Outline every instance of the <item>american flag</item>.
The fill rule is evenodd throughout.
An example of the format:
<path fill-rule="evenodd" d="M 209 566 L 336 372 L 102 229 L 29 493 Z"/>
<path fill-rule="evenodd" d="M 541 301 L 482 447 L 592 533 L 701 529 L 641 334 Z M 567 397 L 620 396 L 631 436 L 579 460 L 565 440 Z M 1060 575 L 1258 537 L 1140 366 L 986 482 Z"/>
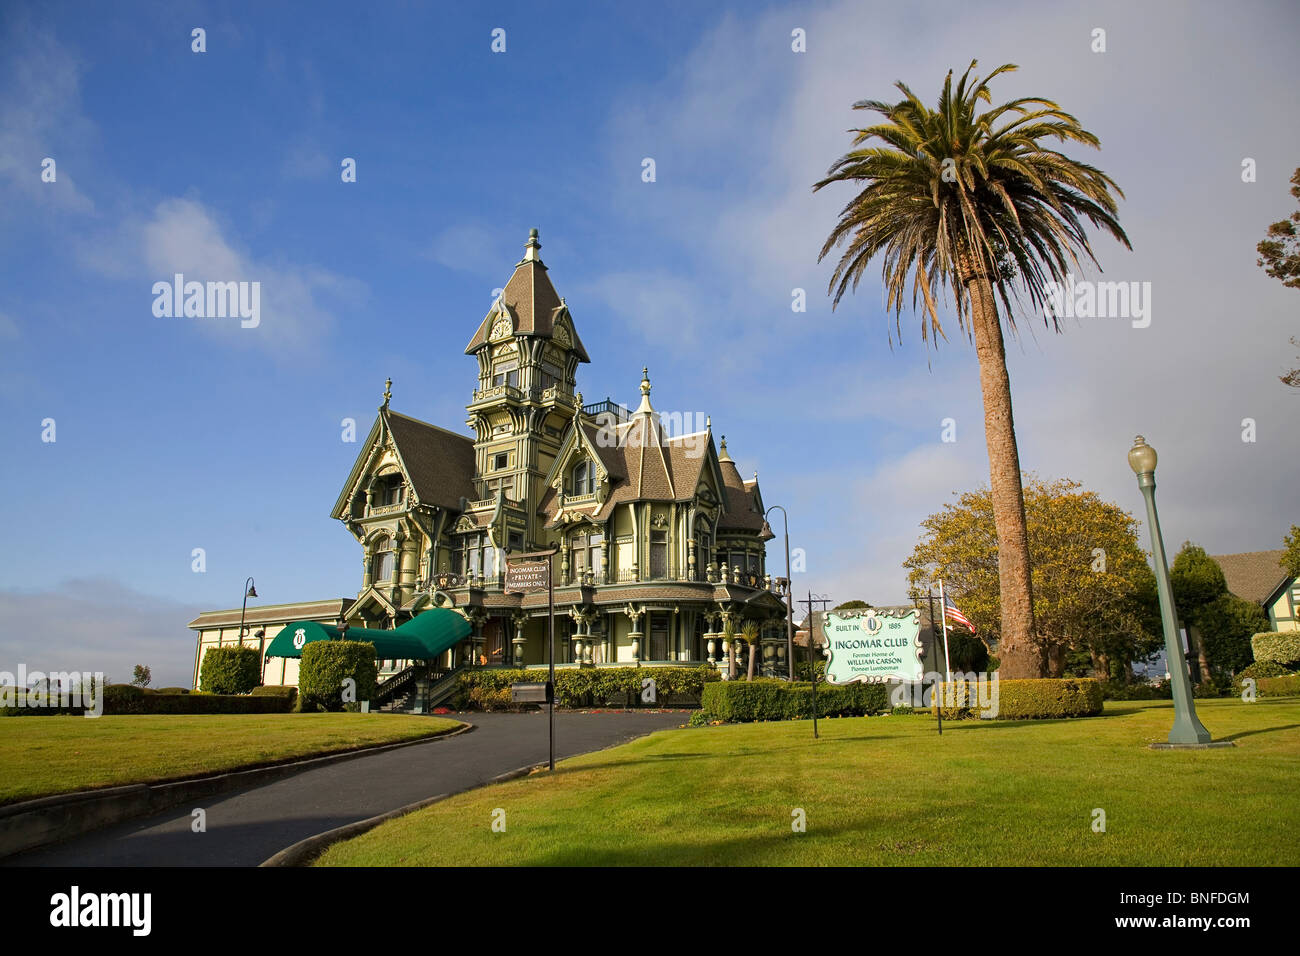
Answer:
<path fill-rule="evenodd" d="M 958 609 L 950 596 L 945 596 L 945 614 L 948 619 L 959 623 L 969 628 L 972 634 L 976 633 L 975 625 Z"/>

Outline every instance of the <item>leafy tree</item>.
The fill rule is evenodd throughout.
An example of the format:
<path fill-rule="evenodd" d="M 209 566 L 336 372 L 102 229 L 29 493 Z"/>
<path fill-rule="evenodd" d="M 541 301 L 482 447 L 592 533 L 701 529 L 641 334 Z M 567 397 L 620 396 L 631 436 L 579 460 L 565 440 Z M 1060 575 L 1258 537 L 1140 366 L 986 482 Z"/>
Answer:
<path fill-rule="evenodd" d="M 1033 311 L 1041 310 L 1051 328 L 1060 331 L 1059 319 L 1049 308 L 1050 282 L 1063 283 L 1067 274 L 1078 269 L 1080 252 L 1095 264 L 1084 220 L 1130 247 L 1116 217 L 1118 186 L 1102 171 L 1066 156 L 1056 147 L 1068 141 L 1098 148 L 1100 140 L 1052 101 L 1037 97 L 1016 99 L 978 113 L 980 102 L 992 104 L 989 80 L 1016 67 L 1001 65 L 982 80 L 973 76 L 974 60 L 955 86 L 950 70 L 935 109 L 928 108 L 904 83 L 895 84 L 905 98 L 895 103 L 863 99 L 852 108 L 879 113 L 885 121 L 855 132 L 854 149 L 836 161 L 814 191 L 838 181 L 866 184 L 845 206 L 818 258 L 847 243 L 831 279 L 835 305 L 858 284 L 871 259 L 881 257 L 886 306 L 896 312 L 895 330 L 901 338 L 900 316 L 909 291 L 914 312 L 923 300 L 922 339 L 946 339 L 934 301 L 947 288 L 954 297 L 958 328 L 973 340 L 979 362 L 997 549 L 1002 673 L 1007 678 L 1041 677 L 1050 667 L 1035 614 L 1027 523 L 1002 326 L 1017 331 L 1012 300 L 1025 294 Z"/>
<path fill-rule="evenodd" d="M 1268 238 L 1259 242 L 1256 248 L 1260 256 L 1256 264 L 1265 269 L 1266 274 L 1283 282 L 1286 287 L 1300 289 L 1300 233 L 1296 230 L 1300 222 L 1300 209 L 1287 218 L 1272 224 L 1268 227 Z M 1300 387 L 1300 366 L 1279 377 L 1283 383 L 1293 387 Z M 1297 168 L 1290 181 L 1293 185 L 1290 191 L 1293 197 L 1300 201 L 1300 168 Z M 1300 339 L 1292 337 L 1291 343 L 1300 347 Z"/>
<path fill-rule="evenodd" d="M 1249 641 L 1254 634 L 1269 629 L 1268 617 L 1260 607 L 1230 593 L 1222 569 L 1202 547 L 1186 542 L 1176 556 L 1169 572 L 1176 610 L 1187 632 L 1192 652 L 1196 654 L 1202 678 L 1216 678 L 1223 682 L 1227 675 L 1248 666 L 1254 660 Z"/>
<path fill-rule="evenodd" d="M 1127 678 L 1133 661 L 1148 658 L 1161 644 L 1155 581 L 1138 541 L 1136 520 L 1128 513 L 1068 478 L 1047 482 L 1027 474 L 1024 489 L 1028 537 L 1033 570 L 1035 644 L 1044 648 L 1050 676 L 1064 673 L 1071 650 L 1087 653 L 1094 672 L 1104 679 L 1116 676 Z M 997 536 L 991 491 L 985 488 L 965 493 L 922 522 L 925 533 L 905 565 L 914 594 L 922 591 L 931 580 L 940 576 L 986 643 L 1003 642 Z"/>
<path fill-rule="evenodd" d="M 133 678 L 131 684 L 142 687 L 148 686 L 151 681 L 151 672 L 149 666 L 139 665 L 134 665 Z"/>
<path fill-rule="evenodd" d="M 1292 525 L 1290 532 L 1284 539 L 1285 552 L 1281 561 L 1282 568 L 1290 575 L 1294 577 L 1300 577 L 1300 525 Z"/>
<path fill-rule="evenodd" d="M 833 611 L 859 609 L 870 609 L 874 606 L 864 601 L 855 599 L 843 603 L 833 608 Z"/>

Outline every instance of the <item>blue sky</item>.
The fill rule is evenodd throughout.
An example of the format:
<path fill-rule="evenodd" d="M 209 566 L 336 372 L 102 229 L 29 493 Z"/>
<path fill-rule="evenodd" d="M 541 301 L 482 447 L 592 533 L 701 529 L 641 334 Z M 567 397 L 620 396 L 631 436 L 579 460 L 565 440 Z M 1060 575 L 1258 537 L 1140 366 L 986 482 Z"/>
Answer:
<path fill-rule="evenodd" d="M 1279 547 L 1283 530 L 1300 517 L 1295 481 L 1297 394 L 1275 380 L 1295 354 L 1297 296 L 1255 267 L 1254 243 L 1293 207 L 1286 181 L 1300 161 L 1294 97 L 1300 17 L 1293 5 L 1101 4 L 656 4 L 315 4 L 308 14 L 284 4 L 7 4 L 0 22 L 0 491 L 9 504 L 0 559 L 0 659 L 127 673 L 137 657 L 173 684 L 190 672 L 194 612 L 237 604 L 245 576 L 254 575 L 264 604 L 356 593 L 361 554 L 329 512 L 359 447 L 340 440 L 344 417 L 364 436 L 391 375 L 396 410 L 460 430 L 476 367 L 462 350 L 537 226 L 545 260 L 594 361 L 578 374 L 582 392 L 635 403 L 641 365 L 649 365 L 660 411 L 709 414 L 745 474 L 758 470 L 767 502 L 789 508 L 793 543 L 808 554 L 795 586 L 884 603 L 904 597 L 902 568 L 923 517 L 988 478 L 974 350 L 958 336 L 927 352 L 915 317 L 903 314 L 903 344 L 890 351 L 876 272 L 834 313 L 824 292 L 831 268 L 815 258 L 848 191 L 811 193 L 810 185 L 849 145 L 856 98 L 890 98 L 898 78 L 932 101 L 947 68 L 1017 62 L 1021 71 L 995 82 L 995 97 L 1053 96 L 1103 140 L 1095 161 L 1126 189 L 1121 215 L 1135 251 L 1096 238 L 1104 278 L 1152 282 L 1153 325 L 1143 330 L 1117 319 L 1080 320 L 1059 337 L 1029 326 L 1009 355 L 1023 466 L 1046 477 L 1070 476 L 1134 511 L 1141 503 L 1123 456 L 1139 430 L 1161 451 L 1161 508 L 1170 549 L 1189 537 L 1216 553 Z M 153 316 L 151 286 L 174 273 L 263 283 L 262 324 Z M 357 160 L 357 183 L 340 182 L 342 158 Z M 806 289 L 808 312 L 791 312 L 792 289 Z M 191 52 L 192 28 L 206 29 L 206 53 Z M 40 181 L 43 158 L 56 159 L 57 182 Z M 1257 182 L 1241 182 L 1242 158 L 1256 160 Z M 1107 30 L 1106 53 L 1089 49 L 1094 28 Z M 206 550 L 206 573 L 191 571 L 191 549 Z M 790 50 L 794 28 L 807 31 L 807 53 Z M 1257 421 L 1257 441 L 1241 442 L 1241 420 Z M 958 441 L 941 442 L 941 420 L 952 417 Z M 506 30 L 506 52 L 491 52 L 492 29 Z M 56 420 L 57 442 L 40 441 L 45 418 Z M 656 160 L 656 182 L 642 182 L 643 158 Z"/>

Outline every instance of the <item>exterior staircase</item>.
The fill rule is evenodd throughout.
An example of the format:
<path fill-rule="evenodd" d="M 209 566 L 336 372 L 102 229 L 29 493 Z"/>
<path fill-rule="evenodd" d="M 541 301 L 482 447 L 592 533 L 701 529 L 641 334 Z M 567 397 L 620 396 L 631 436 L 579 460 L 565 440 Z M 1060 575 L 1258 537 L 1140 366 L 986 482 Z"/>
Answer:
<path fill-rule="evenodd" d="M 442 705 L 453 695 L 457 687 L 457 679 L 463 667 L 433 669 L 422 663 L 406 667 L 381 682 L 371 703 L 371 709 L 386 712 L 417 713 L 430 714 L 434 708 Z"/>

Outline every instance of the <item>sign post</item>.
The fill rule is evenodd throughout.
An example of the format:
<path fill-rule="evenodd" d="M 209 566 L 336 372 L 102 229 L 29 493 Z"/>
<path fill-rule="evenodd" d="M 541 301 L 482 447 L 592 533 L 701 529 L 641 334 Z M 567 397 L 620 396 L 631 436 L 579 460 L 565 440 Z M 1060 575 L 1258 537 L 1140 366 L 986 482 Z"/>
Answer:
<path fill-rule="evenodd" d="M 548 712 L 549 758 L 549 768 L 552 772 L 555 767 L 554 709 L 555 691 L 555 640 L 554 617 L 553 564 L 552 559 L 559 549 L 553 549 L 548 551 L 530 553 L 507 559 L 506 575 L 504 589 L 506 593 L 532 593 L 546 590 L 548 595 L 548 679 L 545 690 L 545 696 Z"/>

